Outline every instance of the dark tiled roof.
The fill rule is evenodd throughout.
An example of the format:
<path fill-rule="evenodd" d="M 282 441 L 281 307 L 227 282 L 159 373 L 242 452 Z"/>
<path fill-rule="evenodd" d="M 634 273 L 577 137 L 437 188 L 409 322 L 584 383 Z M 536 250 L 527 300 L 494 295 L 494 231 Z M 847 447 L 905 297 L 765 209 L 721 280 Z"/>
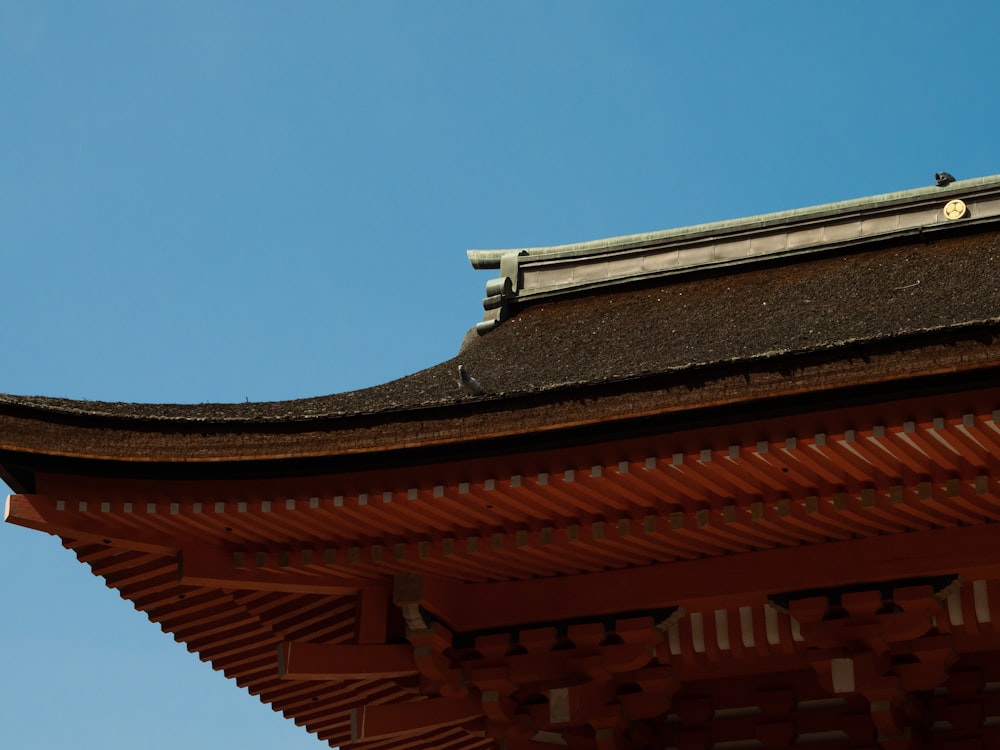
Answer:
<path fill-rule="evenodd" d="M 881 247 L 783 264 L 749 266 L 723 274 L 679 277 L 644 286 L 628 286 L 528 305 L 492 332 L 471 339 L 456 358 L 406 377 L 367 389 L 294 401 L 259 403 L 171 405 L 109 403 L 0 395 L 0 404 L 48 412 L 128 419 L 258 423 L 326 419 L 472 404 L 476 399 L 461 394 L 455 380 L 459 361 L 487 388 L 489 402 L 574 386 L 603 384 L 657 374 L 683 373 L 712 365 L 762 363 L 800 354 L 841 349 L 848 358 L 865 342 L 889 341 L 914 334 L 955 331 L 1000 321 L 1000 230 L 938 236 L 932 241 L 913 240 Z"/>

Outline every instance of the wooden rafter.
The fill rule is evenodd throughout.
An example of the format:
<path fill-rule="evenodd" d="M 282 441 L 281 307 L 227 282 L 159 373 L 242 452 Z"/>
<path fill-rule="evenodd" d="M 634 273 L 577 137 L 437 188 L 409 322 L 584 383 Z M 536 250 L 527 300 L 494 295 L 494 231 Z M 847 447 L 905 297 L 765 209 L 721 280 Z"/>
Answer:
<path fill-rule="evenodd" d="M 433 698 L 420 701 L 387 705 L 368 705 L 351 713 L 351 737 L 353 741 L 377 739 L 401 736 L 474 721 L 482 719 L 482 709 L 477 700 L 453 698 Z"/>
<path fill-rule="evenodd" d="M 79 512 L 68 511 L 60 505 L 60 500 L 44 495 L 8 495 L 4 520 L 9 523 L 77 540 L 92 542 L 128 550 L 171 555 L 176 553 L 178 546 L 176 541 L 164 534 L 122 526 L 116 519 L 105 522 L 88 517 Z"/>
<path fill-rule="evenodd" d="M 285 642 L 278 647 L 278 664 L 279 676 L 287 680 L 355 680 L 377 678 L 394 678 L 412 676 L 418 673 L 414 660 L 412 647 L 408 644 L 390 645 L 321 644 L 301 642 Z"/>
<path fill-rule="evenodd" d="M 255 556 L 237 552 L 199 547 L 186 549 L 180 553 L 178 565 L 180 582 L 189 585 L 231 589 L 245 589 L 305 594 L 339 595 L 353 595 L 366 588 L 388 591 L 388 583 L 375 580 L 343 577 L 330 574 L 303 574 L 301 570 L 284 573 L 279 569 L 263 569 L 254 567 L 254 562 L 246 560 Z"/>

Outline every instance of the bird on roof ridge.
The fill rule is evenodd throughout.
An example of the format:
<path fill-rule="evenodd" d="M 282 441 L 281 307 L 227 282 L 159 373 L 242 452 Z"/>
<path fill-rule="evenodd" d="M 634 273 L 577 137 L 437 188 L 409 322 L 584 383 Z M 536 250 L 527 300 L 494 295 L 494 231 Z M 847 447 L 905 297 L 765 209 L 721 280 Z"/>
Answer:
<path fill-rule="evenodd" d="M 936 185 L 939 187 L 944 187 L 957 180 L 949 172 L 942 171 L 935 174 Z"/>
<path fill-rule="evenodd" d="M 483 395 L 487 392 L 480 383 L 466 371 L 463 365 L 458 364 L 458 384 L 461 390 L 468 395 L 477 396 Z"/>

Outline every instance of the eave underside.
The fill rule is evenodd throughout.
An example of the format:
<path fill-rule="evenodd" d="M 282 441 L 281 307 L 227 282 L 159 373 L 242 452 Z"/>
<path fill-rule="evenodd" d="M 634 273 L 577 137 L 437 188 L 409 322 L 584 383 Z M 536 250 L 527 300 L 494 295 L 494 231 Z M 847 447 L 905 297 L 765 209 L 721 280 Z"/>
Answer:
<path fill-rule="evenodd" d="M 609 717 L 567 715 L 566 722 L 552 720 L 554 697 L 580 683 L 587 660 L 607 659 L 585 625 L 520 631 L 500 650 L 515 657 L 497 658 L 497 635 L 487 635 L 458 651 L 447 651 L 475 701 L 481 701 L 498 668 L 524 692 L 536 694 L 522 710 L 528 730 L 502 744 L 487 735 L 491 728 L 485 714 L 426 730 L 393 731 L 392 722 L 376 715 L 391 727 L 382 735 L 352 741 L 360 711 L 416 702 L 436 710 L 435 702 L 463 702 L 461 697 L 428 697 L 420 694 L 427 681 L 412 659 L 411 674 L 401 677 L 311 679 L 281 674 L 277 650 L 284 644 L 357 644 L 356 599 L 253 590 L 193 587 L 177 583 L 175 558 L 146 555 L 125 556 L 105 547 L 65 541 L 66 546 L 175 639 L 259 699 L 331 745 L 370 750 L 434 750 L 541 749 L 549 742 L 576 748 L 686 748 L 733 747 L 733 741 L 764 748 L 808 747 L 812 750 L 883 747 L 938 748 L 990 747 L 1000 740 L 1000 633 L 993 619 L 1000 608 L 1000 577 L 967 580 L 949 592 L 924 591 L 915 608 L 900 595 L 911 621 L 899 624 L 872 616 L 870 606 L 859 602 L 853 611 L 836 606 L 847 630 L 879 630 L 873 643 L 898 657 L 896 667 L 884 669 L 891 691 L 880 682 L 861 685 L 872 648 L 830 649 L 824 618 L 831 610 L 828 600 L 807 599 L 789 615 L 768 605 L 749 607 L 734 596 L 730 606 L 685 613 L 666 629 L 637 628 L 637 617 L 601 630 L 618 638 L 653 633 L 646 666 L 617 675 L 630 689 L 613 701 L 612 719 L 631 715 L 619 737 L 603 745 L 594 724 Z M 833 683 L 831 660 L 852 660 L 853 690 Z M 889 743 L 882 731 L 894 721 L 914 730 L 913 743 Z M 883 717 L 873 706 L 882 695 L 890 696 L 903 717 Z M 550 675 L 525 673 L 525 663 L 542 672 L 554 655 L 560 662 Z M 868 591 L 881 607 L 884 594 L 876 586 Z M 913 631 L 912 615 L 926 623 Z M 857 637 L 837 634 L 840 643 Z"/>
<path fill-rule="evenodd" d="M 987 735 L 982 722 L 971 729 L 962 712 L 972 703 L 992 727 L 995 650 L 1000 649 L 992 615 L 1000 605 L 1000 523 L 1000 389 L 982 389 L 924 398 L 792 415 L 422 467 L 254 481 L 150 481 L 40 474 L 36 494 L 11 498 L 6 520 L 55 534 L 112 587 L 200 657 L 330 744 L 366 748 L 493 748 L 499 731 L 509 747 L 555 734 L 574 747 L 617 748 L 652 746 L 681 747 L 741 741 L 772 727 L 775 748 L 809 740 L 813 747 L 866 747 L 879 740 L 913 701 L 928 706 L 920 723 L 932 748 Z M 297 644 L 328 646 L 332 665 L 320 676 L 279 664 L 278 650 Z M 391 647 L 375 653 L 387 672 L 359 679 L 346 665 L 362 646 Z M 878 681 L 865 683 L 874 655 L 883 654 Z M 409 668 L 398 672 L 398 646 L 410 647 Z M 425 704 L 416 718 L 400 708 L 415 701 Z M 608 726 L 589 716 L 598 707 Z M 882 695 L 887 681 L 903 688 Z M 587 704 L 586 718 L 569 707 Z"/>

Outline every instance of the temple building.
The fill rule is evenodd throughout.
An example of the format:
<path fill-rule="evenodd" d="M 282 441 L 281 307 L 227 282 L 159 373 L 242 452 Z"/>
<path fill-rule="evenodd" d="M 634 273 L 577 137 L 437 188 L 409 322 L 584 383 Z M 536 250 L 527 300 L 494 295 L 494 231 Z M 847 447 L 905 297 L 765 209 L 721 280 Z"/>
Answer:
<path fill-rule="evenodd" d="M 699 748 L 856 748 L 970 750 L 1000 744 L 1000 175 L 749 218 L 565 246 L 468 253 L 475 267 L 489 270 L 484 316 L 453 359 L 399 380 L 364 390 L 297 401 L 224 405 L 147 405 L 0 395 L 0 475 L 16 492 L 7 499 L 5 521 L 51 534 L 155 624 L 235 683 L 330 746 L 363 750 L 655 750 Z"/>

